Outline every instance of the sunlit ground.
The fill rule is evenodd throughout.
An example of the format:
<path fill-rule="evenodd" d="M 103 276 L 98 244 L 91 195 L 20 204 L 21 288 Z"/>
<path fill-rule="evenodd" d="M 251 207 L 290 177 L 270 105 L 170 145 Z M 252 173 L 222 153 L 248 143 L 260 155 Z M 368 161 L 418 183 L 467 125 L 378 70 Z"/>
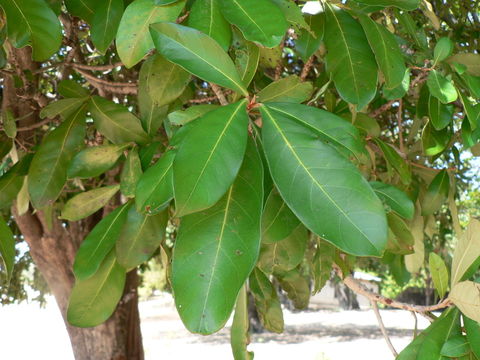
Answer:
<path fill-rule="evenodd" d="M 386 360 L 393 359 L 378 328 L 374 314 L 371 310 L 357 311 L 338 311 L 324 310 L 292 313 L 285 310 L 286 333 L 280 335 L 267 333 L 252 335 L 250 350 L 254 351 L 256 360 L 284 359 L 329 360 L 346 360 L 351 359 Z M 40 309 L 37 304 L 28 304 L 0 307 L 0 359 L 17 360 L 73 360 L 67 334 L 55 304 L 52 300 L 46 309 Z M 146 360 L 161 359 L 178 360 L 193 359 L 223 360 L 232 359 L 227 328 L 216 334 L 206 337 L 188 333 L 184 328 L 168 295 L 140 304 Z M 382 316 L 395 347 L 400 350 L 410 342 L 413 333 L 414 319 L 409 312 L 389 310 L 382 310 Z M 424 328 L 429 323 L 419 316 L 419 327 Z"/>

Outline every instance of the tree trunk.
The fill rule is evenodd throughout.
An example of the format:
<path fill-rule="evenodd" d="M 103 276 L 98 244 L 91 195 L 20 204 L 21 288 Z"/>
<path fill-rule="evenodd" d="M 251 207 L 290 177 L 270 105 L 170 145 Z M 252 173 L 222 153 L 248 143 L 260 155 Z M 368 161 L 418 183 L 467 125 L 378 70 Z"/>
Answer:
<path fill-rule="evenodd" d="M 71 326 L 66 322 L 66 312 L 70 293 L 74 283 L 72 268 L 75 255 L 82 240 L 89 231 L 100 219 L 97 213 L 82 221 L 65 224 L 58 220 L 54 209 L 50 217 L 43 210 L 33 213 L 32 209 L 20 217 L 12 208 L 16 223 L 29 247 L 32 258 L 37 268 L 45 279 L 58 304 L 69 334 L 76 360 L 140 360 L 144 358 L 139 318 L 137 289 L 138 279 L 135 270 L 128 274 L 124 294 L 113 316 L 103 324 L 93 328 L 79 328 Z M 4 74 L 2 106 L 4 110 L 9 109 L 16 118 L 21 118 L 17 125 L 24 130 L 17 135 L 18 142 L 38 141 L 33 129 L 40 120 L 38 115 L 40 107 L 46 105 L 45 97 L 37 92 L 37 80 L 24 76 L 27 71 L 34 73 L 37 66 L 31 59 L 31 51 L 29 47 L 22 49 L 9 49 L 9 63 L 14 64 L 17 76 L 23 81 L 22 87 L 15 88 L 12 76 Z"/>

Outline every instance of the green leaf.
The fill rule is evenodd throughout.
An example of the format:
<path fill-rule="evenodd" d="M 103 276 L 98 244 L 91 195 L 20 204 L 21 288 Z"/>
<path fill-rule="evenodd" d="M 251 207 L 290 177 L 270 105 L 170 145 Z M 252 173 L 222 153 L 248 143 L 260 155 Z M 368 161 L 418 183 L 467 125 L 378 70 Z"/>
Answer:
<path fill-rule="evenodd" d="M 231 26 L 224 18 L 220 10 L 220 0 L 196 0 L 193 4 L 188 19 L 188 25 L 204 33 L 218 42 L 226 52 L 230 46 L 232 35 Z"/>
<path fill-rule="evenodd" d="M 413 10 L 417 9 L 420 5 L 420 0 L 358 0 L 359 3 L 376 6 L 392 6 L 405 10 Z"/>
<path fill-rule="evenodd" d="M 30 200 L 28 192 L 28 177 L 26 176 L 24 177 L 23 178 L 23 183 L 21 188 L 19 192 L 18 193 L 16 201 L 17 212 L 19 216 L 23 215 L 27 213 L 29 209 Z"/>
<path fill-rule="evenodd" d="M 277 114 L 283 117 L 287 117 L 295 121 L 313 131 L 317 134 L 324 143 L 332 143 L 341 149 L 345 148 L 359 159 L 365 156 L 365 148 L 364 141 L 361 137 L 358 130 L 350 123 L 342 118 L 326 111 L 310 106 L 287 103 L 270 103 L 264 106 L 273 114 Z"/>
<path fill-rule="evenodd" d="M 480 356 L 480 323 L 477 322 L 464 315 L 463 317 L 463 321 L 466 332 L 466 335 L 472 351 L 478 359 Z"/>
<path fill-rule="evenodd" d="M 104 260 L 113 248 L 120 234 L 121 229 L 127 218 L 127 213 L 131 204 L 127 203 L 118 207 L 100 221 L 92 230 L 82 242 L 75 258 L 73 269 L 76 279 L 80 280 L 84 280 L 95 274 Z"/>
<path fill-rule="evenodd" d="M 65 4 L 68 10 L 71 14 L 80 18 L 84 20 L 91 25 L 97 7 L 98 1 L 96 0 L 65 0 Z"/>
<path fill-rule="evenodd" d="M 463 281 L 456 284 L 455 282 L 449 295 L 450 300 L 459 308 L 462 313 L 470 318 L 475 321 L 480 322 L 480 283 L 469 281 Z"/>
<path fill-rule="evenodd" d="M 272 190 L 267 199 L 262 216 L 262 243 L 272 243 L 280 241 L 288 237 L 298 226 L 300 222 L 288 207 L 276 190 Z"/>
<path fill-rule="evenodd" d="M 379 256 L 383 251 L 387 238 L 387 226 L 383 206 L 357 168 L 331 147 L 318 140 L 313 132 L 292 120 L 262 105 L 263 132 L 262 132 L 264 149 L 272 177 L 282 197 L 299 219 L 313 232 L 348 253 L 361 256 Z"/>
<path fill-rule="evenodd" d="M 369 135 L 374 138 L 379 136 L 381 131 L 380 127 L 377 121 L 374 119 L 363 113 L 357 113 L 354 125 L 363 132 L 368 135 Z"/>
<path fill-rule="evenodd" d="M 389 240 L 387 245 L 387 249 L 392 253 L 401 255 L 410 254 L 413 252 L 414 239 L 412 234 L 408 226 L 403 219 L 391 211 L 387 216 L 389 228 Z"/>
<path fill-rule="evenodd" d="M 42 0 L 0 0 L 0 5 L 4 11 L 7 19 L 7 30 L 8 38 L 12 45 L 17 48 L 21 48 L 27 45 L 31 45 L 33 49 L 33 54 L 32 56 L 35 61 L 44 61 L 51 57 L 60 47 L 62 39 L 62 29 L 59 20 L 51 8 Z"/>
<path fill-rule="evenodd" d="M 379 139 L 375 139 L 375 143 L 379 146 L 382 151 L 387 162 L 391 166 L 392 166 L 399 175 L 402 182 L 406 185 L 410 184 L 412 177 L 411 170 L 408 164 L 400 155 L 391 145 L 385 143 Z"/>
<path fill-rule="evenodd" d="M 1 115 L 1 118 L 3 122 L 3 128 L 5 133 L 9 138 L 13 139 L 15 138 L 17 134 L 17 130 L 16 121 L 14 117 L 12 112 L 8 109 L 4 111 L 3 111 Z"/>
<path fill-rule="evenodd" d="M 159 22 L 174 22 L 184 7 L 185 1 L 177 1 L 170 5 L 164 6 L 156 5 L 154 0 L 135 0 L 126 9 L 121 19 L 116 37 L 116 45 L 119 57 L 128 69 L 139 62 L 154 46 L 149 31 L 149 25 Z"/>
<path fill-rule="evenodd" d="M 59 82 L 57 86 L 57 90 L 59 94 L 66 98 L 85 98 L 89 96 L 90 92 L 80 84 L 73 80 L 67 79 Z"/>
<path fill-rule="evenodd" d="M 98 131 L 115 144 L 119 144 L 132 141 L 141 144 L 148 142 L 149 138 L 142 128 L 139 119 L 134 116 L 126 107 L 103 98 L 99 96 L 93 96 L 90 101 L 89 111 L 90 111 Z"/>
<path fill-rule="evenodd" d="M 317 248 L 314 256 L 312 260 L 312 265 L 311 270 L 313 281 L 313 286 L 312 295 L 320 292 L 332 275 L 332 269 L 335 257 L 335 247 L 325 241 L 321 240 L 317 237 Z"/>
<path fill-rule="evenodd" d="M 237 50 L 235 52 L 235 65 L 237 70 L 240 75 L 242 82 L 247 86 L 250 84 L 257 70 L 259 62 L 260 56 L 260 50 L 258 46 L 254 43 L 248 41 L 244 41 L 242 46 Z"/>
<path fill-rule="evenodd" d="M 451 64 L 457 63 L 463 65 L 467 67 L 467 72 L 472 75 L 476 76 L 480 76 L 480 54 L 474 53 L 463 53 L 459 54 L 456 54 L 448 58 L 447 62 Z"/>
<path fill-rule="evenodd" d="M 450 56 L 454 48 L 454 44 L 450 39 L 446 37 L 441 37 L 437 42 L 434 49 L 434 64 L 436 64 L 444 60 Z"/>
<path fill-rule="evenodd" d="M 68 200 L 62 211 L 61 218 L 71 221 L 76 221 L 84 218 L 94 213 L 106 205 L 119 189 L 120 185 L 112 185 L 98 188 L 81 193 Z"/>
<path fill-rule="evenodd" d="M 168 119 L 172 125 L 181 126 L 186 124 L 200 117 L 213 110 L 218 108 L 218 105 L 212 104 L 205 104 L 203 105 L 198 105 L 192 106 L 184 110 L 180 110 L 172 112 L 173 113 L 168 114 Z"/>
<path fill-rule="evenodd" d="M 402 83 L 407 69 L 403 59 L 403 55 L 393 34 L 388 31 L 384 26 L 377 23 L 367 16 L 360 13 L 357 14 L 369 43 L 374 53 L 376 61 L 385 78 L 386 87 L 390 89 L 397 87 Z"/>
<path fill-rule="evenodd" d="M 273 102 L 296 103 L 301 103 L 309 99 L 313 91 L 313 85 L 309 82 L 302 82 L 299 77 L 295 75 L 292 75 L 273 82 L 264 88 L 257 94 L 258 102 Z"/>
<path fill-rule="evenodd" d="M 195 29 L 172 23 L 159 23 L 150 26 L 150 30 L 153 40 L 158 52 L 170 61 L 177 64 L 193 74 L 207 81 L 215 83 L 241 93 L 244 95 L 249 95 L 232 61 L 219 44 L 211 38 Z"/>
<path fill-rule="evenodd" d="M 452 82 L 440 74 L 435 70 L 431 70 L 428 76 L 427 81 L 427 85 L 430 91 L 431 95 L 435 96 L 441 103 L 446 104 L 457 100 L 458 96 L 457 91 L 454 86 Z"/>
<path fill-rule="evenodd" d="M 10 228 L 2 217 L 0 217 L 0 259 L 3 263 L 3 268 L 6 273 L 6 278 L 9 283 L 12 276 L 15 258 L 15 240 L 12 232 Z"/>
<path fill-rule="evenodd" d="M 147 60 L 142 67 L 139 80 L 139 96 L 149 96 L 154 105 L 159 108 L 169 104 L 179 97 L 183 93 L 191 78 L 190 74 L 177 65 L 156 54 Z M 142 117 L 144 127 L 149 134 L 153 134 L 157 131 L 161 124 L 155 117 L 148 118 Z"/>
<path fill-rule="evenodd" d="M 296 309 L 307 309 L 310 298 L 310 294 L 309 279 L 302 275 L 298 269 L 296 268 L 292 270 L 277 277 L 283 290 L 285 290 L 289 299 L 292 300 L 293 304 Z"/>
<path fill-rule="evenodd" d="M 104 54 L 112 42 L 114 38 L 121 20 L 124 9 L 124 5 L 123 0 L 104 0 L 96 4 L 92 18 L 90 32 L 92 41 L 96 48 L 100 53 Z"/>
<path fill-rule="evenodd" d="M 249 335 L 249 321 L 248 302 L 246 289 L 244 285 L 240 290 L 235 307 L 235 313 L 230 331 L 230 335 L 232 351 L 235 360 L 253 360 L 254 356 L 253 352 L 248 352 L 247 347 L 250 342 Z"/>
<path fill-rule="evenodd" d="M 260 254 L 257 265 L 263 272 L 267 274 L 287 272 L 293 269 L 302 262 L 305 252 L 308 239 L 308 234 L 306 228 L 300 223 L 289 236 L 280 241 L 272 243 L 263 243 L 261 247 Z"/>
<path fill-rule="evenodd" d="M 432 126 L 437 130 L 441 130 L 448 126 L 448 125 L 452 123 L 453 119 L 454 111 L 452 106 L 446 105 L 441 103 L 437 98 L 433 96 L 429 96 L 428 106 L 429 116 Z"/>
<path fill-rule="evenodd" d="M 449 278 L 448 271 L 444 262 L 442 258 L 436 254 L 432 252 L 429 256 L 429 266 L 434 286 L 441 300 L 446 294 L 448 288 Z"/>
<path fill-rule="evenodd" d="M 86 105 L 83 105 L 70 116 L 58 127 L 46 136 L 34 156 L 31 163 L 28 174 L 29 179 L 28 184 L 29 191 L 32 204 L 35 208 L 39 209 L 51 204 L 57 199 L 60 194 L 67 179 L 67 169 L 70 162 L 73 157 L 84 144 L 85 128 L 85 117 Z"/>
<path fill-rule="evenodd" d="M 328 52 L 326 56 L 326 64 L 327 70 L 331 75 L 335 84 L 336 89 L 342 98 L 349 103 L 357 105 L 357 109 L 362 109 L 373 99 L 376 93 L 377 79 L 377 67 L 374 56 L 361 26 L 353 17 L 343 10 L 335 9 L 327 3 L 326 12 L 325 42 Z"/>
<path fill-rule="evenodd" d="M 253 296 L 255 302 L 255 306 L 261 322 L 264 328 L 272 332 L 281 333 L 284 331 L 284 324 L 282 308 L 276 291 L 274 287 L 265 274 L 257 268 L 255 268 L 249 278 L 249 288 Z"/>
<path fill-rule="evenodd" d="M 302 9 L 292 0 L 270 0 L 274 2 L 283 13 L 286 19 L 289 24 L 294 26 L 295 30 L 298 28 L 303 28 L 309 30 L 310 28 L 306 22 L 303 16 Z"/>
<path fill-rule="evenodd" d="M 140 178 L 137 184 L 135 196 L 135 199 L 137 211 L 141 213 L 156 214 L 168 206 L 173 197 L 173 163 L 176 153 L 173 151 L 169 151 L 162 156 L 154 165 L 148 168 Z"/>
<path fill-rule="evenodd" d="M 407 68 L 407 70 L 404 75 L 404 77 L 401 84 L 396 87 L 392 89 L 388 89 L 385 85 L 382 90 L 383 90 L 383 95 L 385 99 L 390 100 L 398 99 L 404 97 L 408 91 L 410 87 L 410 72 Z M 358 113 L 357 116 L 358 118 Z"/>
<path fill-rule="evenodd" d="M 473 98 L 480 98 L 480 76 L 473 76 L 465 72 L 462 76 L 463 79 L 467 82 L 468 88 Z"/>
<path fill-rule="evenodd" d="M 168 219 L 168 211 L 166 210 L 155 215 L 150 216 L 138 213 L 135 208 L 135 206 L 131 206 L 128 212 L 126 221 L 124 224 L 119 237 L 116 243 L 116 252 L 118 261 L 125 269 L 130 270 L 143 263 L 148 260 L 160 245 L 164 238 Z"/>
<path fill-rule="evenodd" d="M 30 164 L 32 158 L 32 154 L 27 154 L 16 164 L 9 170 L 0 177 L 0 209 L 5 209 L 10 207 L 13 201 L 16 197 L 22 187 L 25 175 L 27 174 Z"/>
<path fill-rule="evenodd" d="M 473 130 L 480 128 L 480 106 L 479 104 L 473 105 L 465 94 L 460 93 L 460 98 L 464 107 L 465 112 L 468 118 L 468 120 L 470 124 L 470 128 Z"/>
<path fill-rule="evenodd" d="M 247 40 L 258 43 L 268 48 L 272 48 L 278 46 L 281 42 L 288 28 L 288 24 L 282 11 L 272 2 L 268 0 L 220 0 L 220 6 L 222 13 L 226 20 L 240 29 L 243 35 Z"/>
<path fill-rule="evenodd" d="M 429 121 L 424 128 L 422 134 L 422 144 L 425 155 L 430 156 L 434 156 L 439 154 L 443 152 L 447 147 L 450 141 L 451 137 L 451 130 L 447 127 L 440 131 L 436 131 L 430 121 Z"/>
<path fill-rule="evenodd" d="M 441 359 L 441 350 L 444 343 L 454 336 L 461 334 L 460 327 L 460 319 L 458 310 L 454 308 L 451 308 L 447 310 L 426 329 L 419 334 L 398 356 L 396 360 L 436 360 Z"/>
<path fill-rule="evenodd" d="M 464 275 L 472 264 L 475 262 L 480 255 L 480 235 L 480 221 L 472 218 L 466 230 L 463 234 L 458 234 L 459 238 L 454 251 L 451 270 L 451 284 L 452 286 L 464 279 Z"/>
<path fill-rule="evenodd" d="M 226 192 L 234 180 L 241 165 L 247 141 L 247 133 L 248 119 L 246 111 L 246 99 L 234 104 L 221 107 L 208 113 L 196 120 L 193 127 L 186 135 L 178 150 L 173 167 L 174 190 L 177 216 L 181 216 L 205 209 L 216 203 Z"/>
<path fill-rule="evenodd" d="M 440 208 L 444 203 L 448 197 L 450 182 L 447 170 L 442 170 L 435 176 L 428 187 L 428 188 L 422 203 L 422 215 L 427 216 L 432 214 L 436 211 L 440 210 Z"/>
<path fill-rule="evenodd" d="M 295 43 L 295 49 L 301 57 L 303 61 L 307 61 L 319 48 L 322 41 L 324 35 L 325 19 L 325 15 L 322 11 L 322 13 L 315 15 L 305 15 L 305 20 L 310 30 L 304 29 L 299 31 L 297 39 Z"/>
<path fill-rule="evenodd" d="M 126 197 L 134 197 L 137 183 L 142 174 L 142 168 L 140 159 L 138 153 L 138 149 L 134 148 L 129 152 L 122 170 L 120 180 L 120 189 L 122 194 Z"/>
<path fill-rule="evenodd" d="M 424 219 L 421 215 L 419 211 L 416 211 L 415 216 L 413 220 L 410 225 L 411 232 L 414 238 L 414 253 L 405 256 L 405 263 L 407 270 L 411 273 L 418 273 L 422 267 L 424 263 L 425 252 L 424 245 Z"/>
<path fill-rule="evenodd" d="M 387 184 L 374 181 L 376 182 L 370 182 L 370 185 L 373 189 L 378 197 L 393 211 L 404 218 L 411 219 L 413 218 L 415 209 L 412 200 L 402 191 L 394 186 Z"/>
<path fill-rule="evenodd" d="M 451 338 L 443 344 L 441 351 L 441 355 L 448 357 L 456 357 L 454 358 L 460 357 L 466 355 L 470 352 L 470 345 L 466 337 L 461 335 L 458 335 Z"/>
<path fill-rule="evenodd" d="M 81 151 L 75 155 L 70 164 L 67 172 L 68 178 L 78 178 L 85 179 L 99 176 L 100 175 L 113 167 L 117 161 L 129 144 L 124 144 L 122 145 L 104 145 L 89 147 Z"/>
<path fill-rule="evenodd" d="M 212 333 L 223 327 L 229 317 L 240 289 L 255 265 L 258 255 L 260 243 L 260 222 L 263 199 L 263 172 L 261 160 L 253 142 L 249 141 L 244 162 L 235 181 L 223 198 L 212 207 L 197 214 L 188 215 L 182 218 L 173 254 L 172 277 L 172 285 L 177 309 L 183 322 L 189 331 L 204 334 Z"/>
<path fill-rule="evenodd" d="M 8 137 L 4 132 L 0 132 L 0 160 L 1 160 L 6 156 L 8 155 L 11 150 L 13 146 L 13 140 Z"/>
<path fill-rule="evenodd" d="M 85 98 L 68 98 L 66 99 L 62 99 L 51 103 L 44 107 L 40 112 L 40 116 L 43 120 L 43 118 L 48 118 L 53 119 L 59 115 L 63 120 L 67 118 L 77 111 L 89 99 Z"/>
<path fill-rule="evenodd" d="M 111 251 L 109 255 L 104 260 L 95 274 L 87 279 L 76 281 L 70 296 L 67 312 L 67 320 L 71 325 L 79 327 L 92 327 L 100 324 L 107 320 L 114 312 L 118 303 L 122 296 L 126 278 L 126 271 L 116 262 L 115 252 Z"/>

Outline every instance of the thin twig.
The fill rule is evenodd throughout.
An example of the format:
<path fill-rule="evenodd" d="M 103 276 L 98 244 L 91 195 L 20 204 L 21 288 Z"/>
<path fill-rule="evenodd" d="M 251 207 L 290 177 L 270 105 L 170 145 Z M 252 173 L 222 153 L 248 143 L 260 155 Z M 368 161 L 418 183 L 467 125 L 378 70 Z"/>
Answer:
<path fill-rule="evenodd" d="M 95 71 L 106 71 L 119 67 L 123 66 L 125 65 L 121 62 L 116 62 L 118 63 L 103 65 L 87 65 L 79 63 L 69 63 L 68 65 L 73 67 L 77 69 Z"/>
<path fill-rule="evenodd" d="M 214 101 L 218 101 L 218 99 L 216 95 L 215 96 L 211 96 L 198 99 L 191 99 L 190 98 L 189 103 L 197 104 L 208 103 Z"/>
<path fill-rule="evenodd" d="M 395 308 L 411 311 L 418 313 L 423 314 L 449 307 L 452 303 L 448 298 L 437 304 L 429 306 L 423 306 L 400 302 L 383 296 L 368 289 L 362 284 L 353 278 L 353 277 L 349 275 L 343 278 L 344 284 L 356 293 L 364 296 L 370 300 L 379 303 Z M 339 276 L 342 277 L 342 272 L 338 266 L 334 265 L 334 269 Z"/>
<path fill-rule="evenodd" d="M 398 100 L 394 99 L 396 100 L 391 100 L 384 104 L 379 108 L 369 113 L 369 116 L 373 118 L 374 118 L 381 114 L 387 110 L 391 108 L 391 106 Z"/>
<path fill-rule="evenodd" d="M 17 128 L 17 132 L 27 131 L 35 129 L 47 124 L 53 120 L 48 118 L 41 121 L 28 126 L 20 127 Z"/>
<path fill-rule="evenodd" d="M 87 72 L 80 69 L 76 69 L 74 70 L 84 76 L 86 80 L 90 82 L 91 85 L 99 89 L 113 93 L 121 94 L 125 95 L 132 94 L 137 94 L 137 84 L 131 83 L 127 83 L 113 82 L 98 78 L 91 74 Z"/>
<path fill-rule="evenodd" d="M 228 105 L 228 102 L 224 94 L 219 86 L 215 84 L 211 83 L 210 84 L 212 89 L 219 101 L 221 105 Z"/>
<path fill-rule="evenodd" d="M 414 318 L 414 328 L 413 337 L 415 338 L 417 337 L 418 327 L 418 321 L 417 316 L 415 312 L 411 311 L 411 313 Z"/>
<path fill-rule="evenodd" d="M 315 57 L 313 54 L 307 61 L 304 65 L 301 73 L 300 76 L 301 81 L 305 81 L 314 63 Z"/>
<path fill-rule="evenodd" d="M 388 346 L 394 357 L 395 359 L 398 355 L 398 354 L 393 345 L 389 337 L 386 329 L 384 324 L 376 301 L 372 300 L 371 301 L 370 300 L 372 307 L 375 314 L 381 331 Z"/>
<path fill-rule="evenodd" d="M 405 153 L 404 145 L 403 132 L 403 125 L 402 121 L 403 117 L 403 101 L 404 100 L 400 99 L 397 113 L 398 126 L 399 136 L 399 148 L 402 153 Z"/>

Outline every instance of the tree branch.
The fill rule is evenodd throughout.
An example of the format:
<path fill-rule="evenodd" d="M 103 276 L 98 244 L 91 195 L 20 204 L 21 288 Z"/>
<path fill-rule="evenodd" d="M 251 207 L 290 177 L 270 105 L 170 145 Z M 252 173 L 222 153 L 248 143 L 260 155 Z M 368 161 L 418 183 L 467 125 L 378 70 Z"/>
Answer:
<path fill-rule="evenodd" d="M 228 105 L 228 102 L 224 94 L 218 85 L 211 83 L 210 84 L 212 89 L 219 101 L 221 105 Z"/>
<path fill-rule="evenodd" d="M 368 289 L 362 284 L 353 278 L 353 277 L 349 275 L 345 277 L 344 276 L 343 281 L 346 286 L 356 293 L 364 296 L 370 300 L 379 303 L 395 308 L 411 311 L 422 314 L 425 314 L 432 311 L 435 311 L 451 306 L 451 302 L 448 298 L 439 303 L 434 305 L 428 306 L 423 306 L 400 302 L 383 296 L 372 291 Z M 334 268 L 337 274 L 342 278 L 342 272 L 338 266 L 334 265 Z"/>
<path fill-rule="evenodd" d="M 113 82 L 101 79 L 81 69 L 75 68 L 75 71 L 84 76 L 86 80 L 90 82 L 91 85 L 100 90 L 101 90 L 113 93 L 126 95 L 133 94 L 133 95 L 137 94 L 137 84 L 131 83 L 127 83 Z"/>
<path fill-rule="evenodd" d="M 301 73 L 300 76 L 301 81 L 305 81 L 314 63 L 315 57 L 313 54 L 307 61 L 304 65 Z"/>
<path fill-rule="evenodd" d="M 382 319 L 381 315 L 379 311 L 378 306 L 376 301 L 370 300 L 372 307 L 375 314 L 381 331 L 388 346 L 394 357 L 395 359 L 398 355 L 398 354 L 393 345 L 389 337 Z"/>

